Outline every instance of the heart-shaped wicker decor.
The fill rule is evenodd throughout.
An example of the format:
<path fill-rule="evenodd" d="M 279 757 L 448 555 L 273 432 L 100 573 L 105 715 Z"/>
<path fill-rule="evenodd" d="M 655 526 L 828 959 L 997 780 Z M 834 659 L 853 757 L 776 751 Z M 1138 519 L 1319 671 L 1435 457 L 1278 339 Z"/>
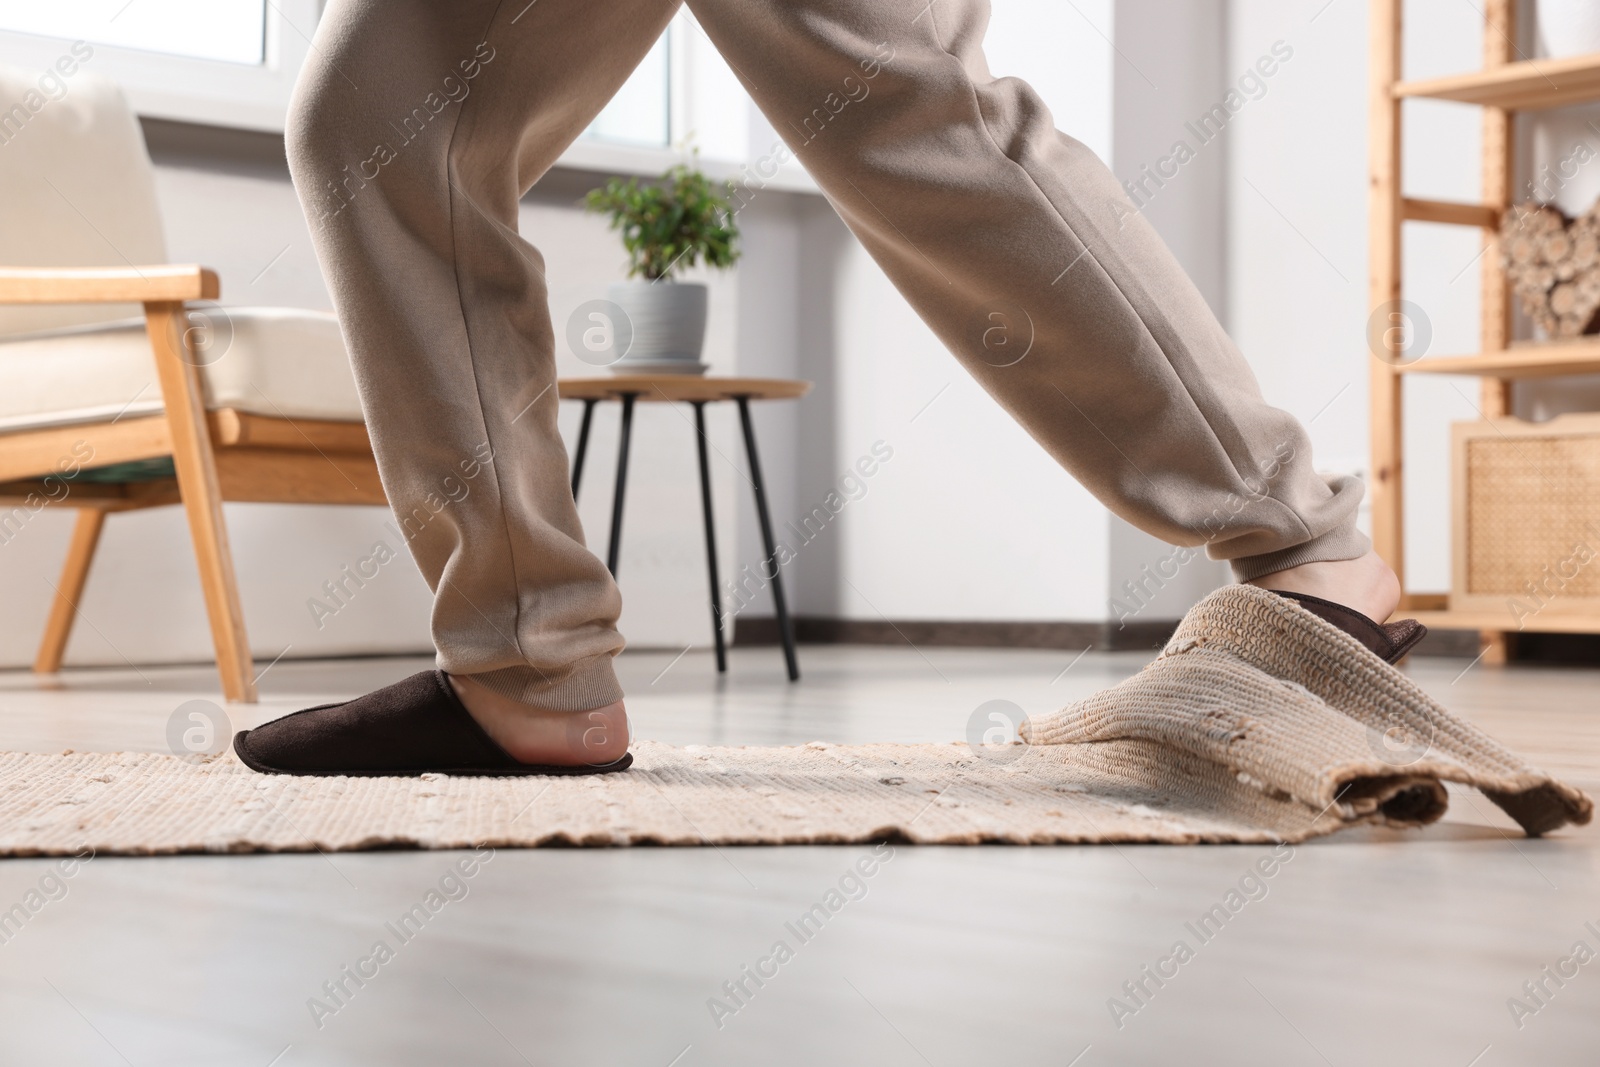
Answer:
<path fill-rule="evenodd" d="M 1577 218 L 1570 218 L 1553 206 L 1530 203 L 1513 206 L 1501 220 L 1502 265 L 1525 311 L 1544 332 L 1552 338 L 1567 338 L 1600 332 L 1600 203 Z"/>

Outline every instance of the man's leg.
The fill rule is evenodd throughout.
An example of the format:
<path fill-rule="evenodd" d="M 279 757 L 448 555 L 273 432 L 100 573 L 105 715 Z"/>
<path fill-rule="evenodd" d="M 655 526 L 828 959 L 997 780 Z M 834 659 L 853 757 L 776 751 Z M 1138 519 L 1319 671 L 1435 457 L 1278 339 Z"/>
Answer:
<path fill-rule="evenodd" d="M 985 0 L 689 0 L 688 5 L 786 142 L 823 187 L 839 213 L 905 296 L 981 384 L 1064 466 L 1116 513 L 1171 544 L 1205 544 L 1213 557 L 1230 561 L 1240 579 L 1328 594 L 1381 619 L 1395 608 L 1399 588 L 1354 523 L 1362 486 L 1350 477 L 1325 478 L 1313 472 L 1308 435 L 1293 417 L 1264 403 L 1248 366 L 1190 281 L 1097 156 L 1054 128 L 1048 109 L 1024 82 L 991 77 L 980 49 L 990 7 Z"/>
<path fill-rule="evenodd" d="M 395 534 L 413 554 L 435 595 L 432 627 L 440 664 L 469 710 L 500 744 L 525 762 L 563 762 L 572 713 L 603 709 L 600 749 L 581 753 L 586 763 L 618 756 L 627 743 L 612 658 L 623 644 L 616 630 L 620 598 L 603 564 L 587 550 L 567 480 L 567 458 L 557 427 L 553 341 L 541 255 L 516 233 L 518 198 L 583 130 L 655 42 L 677 7 L 676 0 L 334 0 L 322 21 L 311 60 L 296 93 L 287 137 L 291 164 L 350 348 L 383 481 L 396 516 Z"/>

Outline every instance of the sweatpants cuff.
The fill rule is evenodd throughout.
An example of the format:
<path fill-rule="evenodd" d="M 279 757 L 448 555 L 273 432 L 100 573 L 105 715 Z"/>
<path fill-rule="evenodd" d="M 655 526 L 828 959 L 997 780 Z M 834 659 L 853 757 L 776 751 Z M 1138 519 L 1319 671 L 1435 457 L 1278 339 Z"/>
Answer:
<path fill-rule="evenodd" d="M 1352 526 L 1339 528 L 1303 544 L 1266 554 L 1244 557 L 1229 561 L 1238 582 L 1247 582 L 1271 573 L 1308 563 L 1349 560 L 1361 557 L 1371 550 L 1370 538 Z"/>
<path fill-rule="evenodd" d="M 624 694 L 615 674 L 612 653 L 606 653 L 584 661 L 560 673 L 525 666 L 513 667 L 469 676 L 475 681 L 501 696 L 545 710 L 579 712 L 600 708 L 621 700 Z"/>

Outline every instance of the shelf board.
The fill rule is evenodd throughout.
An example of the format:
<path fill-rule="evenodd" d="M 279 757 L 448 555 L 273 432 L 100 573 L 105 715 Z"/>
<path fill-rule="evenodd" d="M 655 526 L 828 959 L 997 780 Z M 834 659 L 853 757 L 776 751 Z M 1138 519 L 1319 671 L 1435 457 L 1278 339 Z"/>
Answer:
<path fill-rule="evenodd" d="M 1516 110 L 1533 110 L 1557 107 L 1600 99 L 1600 52 L 1578 56 L 1517 62 L 1467 74 L 1417 81 L 1397 81 L 1392 88 L 1394 95 L 1403 98 L 1432 98 Z"/>
<path fill-rule="evenodd" d="M 1559 615 L 1543 612 L 1526 620 L 1526 626 L 1519 632 L 1516 618 L 1511 611 L 1469 611 L 1439 610 L 1411 612 L 1403 610 L 1397 614 L 1396 618 L 1413 618 L 1432 629 L 1477 630 L 1536 633 L 1600 633 L 1600 616 L 1587 615 Z"/>
<path fill-rule="evenodd" d="M 1522 345 L 1499 351 L 1469 355 L 1426 358 L 1399 368 L 1404 373 L 1473 375 L 1502 378 L 1533 378 L 1596 373 L 1600 373 L 1600 339 L 1572 342 Z"/>
<path fill-rule="evenodd" d="M 1415 198 L 1403 198 L 1401 206 L 1402 219 L 1413 221 L 1468 226 L 1492 230 L 1498 229 L 1500 222 L 1500 210 L 1485 204 L 1443 201 Z"/>

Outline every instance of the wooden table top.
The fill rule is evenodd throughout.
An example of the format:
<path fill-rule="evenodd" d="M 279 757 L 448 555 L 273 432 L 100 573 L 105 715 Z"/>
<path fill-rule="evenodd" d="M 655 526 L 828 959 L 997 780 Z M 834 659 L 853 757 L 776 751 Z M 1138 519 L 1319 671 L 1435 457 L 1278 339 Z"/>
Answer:
<path fill-rule="evenodd" d="M 813 384 L 809 381 L 789 379 L 661 374 L 616 375 L 591 378 L 566 378 L 558 380 L 558 394 L 561 399 L 601 400 L 618 399 L 625 394 L 636 394 L 637 401 L 713 401 L 728 400 L 743 396 L 758 400 L 796 399 L 807 394 Z"/>

